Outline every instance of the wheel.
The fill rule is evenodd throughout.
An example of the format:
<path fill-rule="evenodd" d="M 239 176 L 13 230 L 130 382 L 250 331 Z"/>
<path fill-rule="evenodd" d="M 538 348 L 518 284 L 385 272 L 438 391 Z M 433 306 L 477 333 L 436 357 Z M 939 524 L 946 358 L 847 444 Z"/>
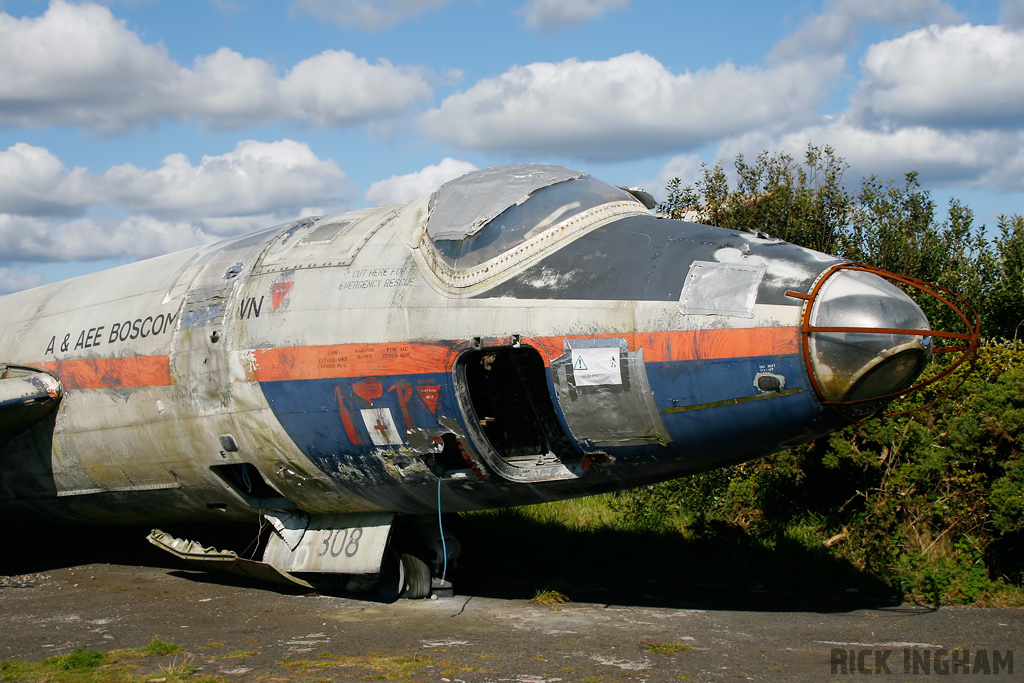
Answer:
<path fill-rule="evenodd" d="M 411 599 L 418 599 L 430 597 L 432 587 L 430 570 L 426 563 L 416 555 L 408 554 L 401 554 L 400 563 L 404 569 L 405 579 L 405 590 L 401 593 L 401 597 Z"/>
<path fill-rule="evenodd" d="M 389 549 L 385 554 L 380 573 L 377 575 L 376 590 L 378 598 L 383 601 L 392 602 L 400 598 L 415 599 L 426 598 L 430 596 L 432 587 L 430 570 L 426 563 L 418 556 L 407 553 L 399 554 Z"/>
<path fill-rule="evenodd" d="M 390 549 L 385 552 L 382 562 L 381 571 L 377 576 L 376 585 L 376 592 L 379 599 L 386 602 L 393 602 L 403 595 L 406 590 L 406 578 L 405 563 Z"/>

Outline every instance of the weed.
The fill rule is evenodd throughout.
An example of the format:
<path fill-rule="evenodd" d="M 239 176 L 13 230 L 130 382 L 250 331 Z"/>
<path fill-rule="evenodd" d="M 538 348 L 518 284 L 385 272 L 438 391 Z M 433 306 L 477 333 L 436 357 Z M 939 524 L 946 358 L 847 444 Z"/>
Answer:
<path fill-rule="evenodd" d="M 647 648 L 650 652 L 670 656 L 680 652 L 685 652 L 692 649 L 691 645 L 679 643 L 654 643 L 647 646 Z"/>
<path fill-rule="evenodd" d="M 440 662 L 430 657 L 414 655 L 392 655 L 372 654 L 362 657 L 358 657 L 321 653 L 316 660 L 281 660 L 280 665 L 303 674 L 317 674 L 333 668 L 347 668 L 362 669 L 368 672 L 363 678 L 373 680 L 407 679 L 423 668 L 437 666 L 451 666 L 446 662 Z M 458 672 L 470 669 L 459 668 Z"/>
<path fill-rule="evenodd" d="M 180 661 L 176 654 L 170 665 L 159 667 L 160 673 L 170 679 L 180 679 L 189 677 L 195 672 L 196 668 L 194 664 L 196 657 L 189 653 L 184 653 Z"/>
<path fill-rule="evenodd" d="M 257 654 L 255 650 L 240 650 L 221 655 L 210 657 L 214 660 L 219 660 L 233 658 L 253 656 Z"/>
<path fill-rule="evenodd" d="M 135 648 L 117 649 L 109 651 L 109 659 L 114 662 L 126 659 L 138 659 L 148 657 L 159 657 L 177 653 L 181 651 L 181 646 L 177 644 L 165 641 L 156 636 L 149 642 L 143 646 Z"/>
<path fill-rule="evenodd" d="M 529 602 L 538 605 L 545 605 L 554 608 L 559 608 L 560 605 L 571 601 L 570 598 L 563 593 L 553 589 L 540 589 Z"/>
<path fill-rule="evenodd" d="M 0 662 L 0 681 L 18 681 L 22 683 L 84 683 L 88 681 L 127 683 L 144 683 L 155 680 L 163 680 L 169 683 L 180 683 L 186 679 L 195 683 L 224 683 L 223 679 L 216 677 L 193 679 L 195 656 L 188 654 L 166 666 L 161 666 L 155 679 L 152 674 L 134 674 L 135 665 L 123 662 L 113 653 L 92 652 L 79 649 L 69 654 L 53 656 L 39 663 L 31 663 L 14 660 Z M 120 651 L 124 658 L 124 653 L 138 657 L 143 655 L 130 651 Z"/>
<path fill-rule="evenodd" d="M 175 643 L 162 640 L 159 636 L 154 636 L 150 642 L 141 648 L 145 656 L 164 656 L 178 653 L 182 650 L 181 646 Z"/>
<path fill-rule="evenodd" d="M 73 653 L 63 655 L 59 655 L 45 659 L 42 663 L 57 670 L 66 671 L 88 671 L 94 669 L 107 662 L 107 654 L 95 651 L 87 651 L 82 648 L 77 648 Z"/>

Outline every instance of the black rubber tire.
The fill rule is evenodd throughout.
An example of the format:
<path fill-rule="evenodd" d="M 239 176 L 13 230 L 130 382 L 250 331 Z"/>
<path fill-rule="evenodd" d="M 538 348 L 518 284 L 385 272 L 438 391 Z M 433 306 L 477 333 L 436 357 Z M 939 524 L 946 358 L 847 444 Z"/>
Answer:
<path fill-rule="evenodd" d="M 385 602 L 393 602 L 403 596 L 408 586 L 405 564 L 400 557 L 389 549 L 384 555 L 380 572 L 377 576 L 376 587 L 377 598 Z"/>
<path fill-rule="evenodd" d="M 405 590 L 401 593 L 401 598 L 414 599 L 429 598 L 432 592 L 431 571 L 425 562 L 417 556 L 412 554 L 401 554 L 400 562 L 404 569 L 405 581 Z"/>

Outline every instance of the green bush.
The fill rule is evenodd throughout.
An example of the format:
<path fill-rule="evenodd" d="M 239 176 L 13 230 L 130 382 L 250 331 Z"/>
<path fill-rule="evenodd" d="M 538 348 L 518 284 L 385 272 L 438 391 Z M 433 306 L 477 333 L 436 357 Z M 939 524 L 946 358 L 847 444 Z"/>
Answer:
<path fill-rule="evenodd" d="M 1024 417 L 1024 344 L 990 343 L 981 347 L 978 363 L 955 398 L 924 410 L 857 425 L 814 443 L 756 461 L 632 491 L 615 499 L 613 505 L 628 516 L 699 532 L 721 530 L 721 523 L 737 528 L 767 548 L 786 540 L 808 547 L 815 545 L 916 600 L 967 603 L 1020 603 L 1023 597 L 1020 588 L 1024 573 Z M 934 397 L 926 393 L 909 399 L 910 407 L 924 405 Z"/>
<path fill-rule="evenodd" d="M 843 183 L 848 165 L 828 147 L 809 146 L 801 164 L 788 155 L 763 153 L 751 164 L 740 155 L 735 162 L 735 190 L 720 163 L 704 170 L 694 186 L 683 187 L 678 178 L 668 184 L 669 198 L 660 208 L 666 214 L 735 229 L 763 231 L 789 241 L 941 285 L 963 297 L 975 309 L 990 340 L 983 345 L 974 368 L 959 368 L 949 380 L 905 399 L 899 410 L 919 411 L 863 423 L 788 452 L 683 480 L 651 486 L 622 496 L 615 504 L 625 513 L 694 529 L 707 529 L 711 523 L 734 526 L 768 547 L 785 539 L 821 545 L 831 557 L 843 559 L 915 599 L 970 603 L 1023 602 L 1024 560 L 1024 347 L 1018 339 L 1024 327 L 1024 220 L 1020 215 L 1001 216 L 993 232 L 974 225 L 972 211 L 954 198 L 941 221 L 929 193 L 920 187 L 916 173 L 906 173 L 902 183 L 865 177 L 858 192 L 848 192 Z M 964 331 L 955 315 L 936 301 L 919 301 L 935 328 Z M 938 392 L 962 380 L 962 387 L 945 401 Z M 938 358 L 932 373 L 943 369 Z"/>

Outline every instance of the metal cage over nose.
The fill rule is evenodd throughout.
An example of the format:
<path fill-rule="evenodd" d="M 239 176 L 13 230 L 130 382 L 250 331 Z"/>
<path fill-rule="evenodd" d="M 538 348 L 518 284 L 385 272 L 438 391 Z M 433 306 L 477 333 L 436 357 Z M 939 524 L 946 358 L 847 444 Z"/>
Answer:
<path fill-rule="evenodd" d="M 978 316 L 962 298 L 944 287 L 863 264 L 846 263 L 833 266 L 820 277 L 809 294 L 786 292 L 790 296 L 805 300 L 801 324 L 803 355 L 809 378 L 823 404 L 831 407 L 846 419 L 857 420 L 870 416 L 898 397 L 914 392 L 943 379 L 966 361 L 975 357 L 979 341 Z M 899 285 L 920 292 L 935 299 L 954 312 L 965 331 L 938 331 L 932 329 L 923 311 Z M 930 380 L 915 384 L 934 354 L 961 353 L 955 362 Z M 948 346 L 933 347 L 934 338 L 955 340 L 963 343 Z"/>

